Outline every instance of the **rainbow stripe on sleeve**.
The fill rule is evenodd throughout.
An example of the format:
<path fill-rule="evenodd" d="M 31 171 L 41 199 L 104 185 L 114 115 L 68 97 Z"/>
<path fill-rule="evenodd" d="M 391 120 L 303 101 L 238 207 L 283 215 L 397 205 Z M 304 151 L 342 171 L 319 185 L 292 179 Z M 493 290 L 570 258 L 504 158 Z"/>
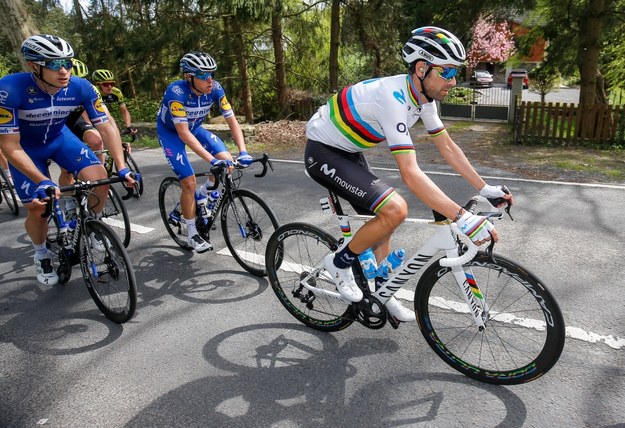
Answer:
<path fill-rule="evenodd" d="M 333 123 L 342 135 L 359 148 L 370 148 L 385 140 L 385 136 L 376 130 L 360 117 L 353 102 L 351 91 L 352 87 L 341 89 L 341 90 L 328 101 L 330 113 L 330 117 Z"/>

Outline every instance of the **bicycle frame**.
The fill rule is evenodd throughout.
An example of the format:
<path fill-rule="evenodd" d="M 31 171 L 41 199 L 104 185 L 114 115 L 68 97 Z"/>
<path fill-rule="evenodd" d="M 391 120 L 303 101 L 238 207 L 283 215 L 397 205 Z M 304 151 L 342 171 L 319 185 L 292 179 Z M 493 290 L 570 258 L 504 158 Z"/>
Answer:
<path fill-rule="evenodd" d="M 369 295 L 379 300 L 383 304 L 395 294 L 410 278 L 416 274 L 440 252 L 447 256 L 438 262 L 445 270 L 450 269 L 465 299 L 466 304 L 475 321 L 476 326 L 481 330 L 485 327 L 484 320 L 488 319 L 488 306 L 469 268 L 461 266 L 474 258 L 477 253 L 478 248 L 467 236 L 460 232 L 456 224 L 447 219 L 438 219 L 434 220 L 409 218 L 404 221 L 422 226 L 435 227 L 434 234 L 413 255 L 402 264 L 401 268 L 392 273 L 388 279 L 379 289 L 372 293 L 366 286 L 364 290 L 365 296 Z M 330 198 L 321 198 L 320 203 L 323 211 L 329 211 L 336 216 L 343 237 L 341 247 L 347 245 L 353 237 L 350 219 L 366 221 L 375 217 L 368 215 L 347 215 L 343 213 L 337 197 L 330 191 Z M 347 300 L 338 292 L 315 287 L 310 285 L 310 279 L 321 274 L 327 275 L 321 261 L 311 272 L 300 280 L 301 285 L 315 294 L 332 298 L 346 304 L 353 303 Z M 496 217 L 502 213 L 491 213 L 491 217 Z"/>

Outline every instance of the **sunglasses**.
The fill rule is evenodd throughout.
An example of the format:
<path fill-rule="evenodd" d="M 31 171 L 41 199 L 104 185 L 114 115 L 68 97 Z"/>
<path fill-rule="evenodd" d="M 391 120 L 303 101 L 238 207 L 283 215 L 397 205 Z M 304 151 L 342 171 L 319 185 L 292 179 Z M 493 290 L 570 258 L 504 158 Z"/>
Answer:
<path fill-rule="evenodd" d="M 214 78 L 214 72 L 193 72 L 195 73 L 191 73 L 194 77 L 204 81 L 208 80 L 209 78 L 212 79 Z"/>
<path fill-rule="evenodd" d="M 73 66 L 73 62 L 69 59 L 55 59 L 57 60 L 41 61 L 35 62 L 38 64 L 43 66 L 48 69 L 55 71 L 59 71 L 61 68 L 65 68 L 67 70 L 71 70 Z"/>
<path fill-rule="evenodd" d="M 443 67 L 439 66 L 431 65 L 431 68 L 437 72 L 438 76 L 448 81 L 455 77 L 457 75 L 458 69 L 453 67 Z"/>
<path fill-rule="evenodd" d="M 103 82 L 102 81 L 101 86 L 109 87 L 113 87 L 115 86 L 115 82 Z"/>

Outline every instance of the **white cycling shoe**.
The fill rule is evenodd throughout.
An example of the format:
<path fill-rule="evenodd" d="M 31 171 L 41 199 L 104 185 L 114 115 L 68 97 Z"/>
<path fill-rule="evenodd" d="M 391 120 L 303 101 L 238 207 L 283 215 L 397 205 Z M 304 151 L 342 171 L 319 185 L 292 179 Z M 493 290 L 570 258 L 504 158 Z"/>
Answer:
<path fill-rule="evenodd" d="M 356 284 L 354 278 L 351 268 L 341 269 L 335 266 L 334 261 L 334 254 L 328 254 L 324 260 L 324 266 L 326 270 L 332 277 L 336 287 L 340 294 L 346 299 L 352 302 L 357 302 L 363 299 L 363 294 Z"/>
<path fill-rule="evenodd" d="M 393 296 L 390 297 L 384 305 L 391 316 L 392 316 L 399 321 L 406 322 L 416 322 L 416 316 L 414 311 L 409 309 L 404 306 Z"/>
<path fill-rule="evenodd" d="M 51 258 L 48 258 L 42 259 L 34 259 L 36 272 L 37 281 L 43 284 L 48 285 L 56 285 L 59 279 L 55 269 L 52 264 Z"/>
<path fill-rule="evenodd" d="M 93 231 L 90 235 L 90 239 L 91 245 L 94 250 L 98 252 L 103 253 L 107 250 L 100 234 Z"/>
<path fill-rule="evenodd" d="M 209 251 L 213 249 L 213 247 L 211 243 L 204 240 L 204 239 L 198 235 L 200 234 L 196 234 L 188 239 L 188 245 L 194 250 L 198 253 L 203 253 Z"/>

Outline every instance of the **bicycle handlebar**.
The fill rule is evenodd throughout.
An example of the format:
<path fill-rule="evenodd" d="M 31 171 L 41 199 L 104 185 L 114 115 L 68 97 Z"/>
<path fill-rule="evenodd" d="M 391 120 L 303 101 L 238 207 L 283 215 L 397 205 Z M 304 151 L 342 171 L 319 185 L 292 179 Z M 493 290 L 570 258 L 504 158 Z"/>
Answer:
<path fill-rule="evenodd" d="M 121 131 L 120 132 L 120 136 L 130 135 L 131 138 L 130 143 L 134 142 L 136 139 L 137 128 L 126 128 Z"/>
<path fill-rule="evenodd" d="M 71 185 L 61 186 L 59 188 L 61 192 L 71 192 L 77 190 L 88 190 L 103 185 L 123 182 L 126 180 L 118 176 L 113 176 L 113 177 L 92 181 L 78 181 Z M 55 187 L 51 186 L 46 189 L 46 193 L 49 199 L 46 205 L 44 212 L 41 216 L 43 218 L 49 217 L 52 211 L 52 204 L 55 192 Z M 124 186 L 129 194 L 133 194 L 134 188 L 128 188 Z M 133 172 L 133 178 L 137 176 Z"/>
<path fill-rule="evenodd" d="M 229 168 L 228 164 L 222 163 L 211 167 L 209 172 L 205 172 L 197 173 L 196 176 L 199 177 L 203 176 L 207 176 L 211 174 L 215 176 L 215 180 L 214 185 L 206 189 L 210 191 L 217 189 L 219 185 L 221 176 L 225 170 Z M 266 175 L 268 167 L 274 172 L 275 172 L 268 154 L 264 153 L 262 157 L 258 158 L 254 158 L 251 163 L 260 163 L 264 166 L 260 173 L 253 175 L 256 177 L 263 177 Z M 233 164 L 235 169 L 244 169 L 248 167 L 240 164 L 235 160 Z"/>
<path fill-rule="evenodd" d="M 456 266 L 460 266 L 467 263 L 474 258 L 478 251 L 478 247 L 472 242 L 470 238 L 460 231 L 456 223 L 451 223 L 451 229 L 455 236 L 459 238 L 467 247 L 467 251 L 462 255 L 458 257 L 450 258 L 442 258 L 439 262 L 441 266 L 447 267 Z"/>

